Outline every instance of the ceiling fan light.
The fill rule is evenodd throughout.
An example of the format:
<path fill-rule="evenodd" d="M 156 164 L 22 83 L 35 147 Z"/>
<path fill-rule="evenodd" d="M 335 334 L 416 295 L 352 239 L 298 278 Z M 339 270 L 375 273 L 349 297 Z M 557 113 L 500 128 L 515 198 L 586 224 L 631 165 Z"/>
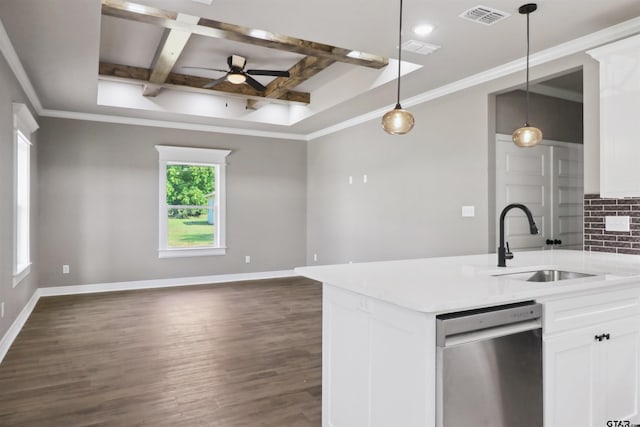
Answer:
<path fill-rule="evenodd" d="M 413 116 L 409 111 L 405 110 L 398 104 L 394 109 L 384 114 L 382 118 L 382 126 L 387 133 L 394 135 L 402 135 L 408 133 L 413 128 L 415 121 Z"/>
<path fill-rule="evenodd" d="M 241 84 L 245 82 L 246 81 L 246 77 L 244 74 L 240 73 L 236 73 L 230 72 L 227 76 L 227 81 L 228 81 L 233 84 Z"/>
<path fill-rule="evenodd" d="M 536 127 L 529 126 L 528 124 L 524 124 L 526 125 L 514 131 L 512 135 L 513 142 L 520 147 L 531 147 L 536 145 L 542 141 L 543 137 L 541 130 Z"/>

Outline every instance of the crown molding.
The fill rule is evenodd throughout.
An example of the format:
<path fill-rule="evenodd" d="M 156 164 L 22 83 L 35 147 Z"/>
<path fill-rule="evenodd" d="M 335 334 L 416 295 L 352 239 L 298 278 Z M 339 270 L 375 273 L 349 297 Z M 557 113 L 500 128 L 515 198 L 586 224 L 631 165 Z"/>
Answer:
<path fill-rule="evenodd" d="M 582 93 L 569 90 L 546 85 L 542 84 L 537 84 L 529 87 L 529 92 L 550 97 L 556 98 L 578 103 L 583 103 L 583 97 Z"/>
<path fill-rule="evenodd" d="M 127 124 L 198 131 L 305 141 L 313 140 L 377 118 L 393 107 L 392 105 L 369 112 L 308 134 L 263 131 L 188 123 L 126 117 L 113 115 L 84 113 L 79 112 L 44 109 L 23 67 L 0 19 L 0 49 L 24 91 L 39 115 L 43 116 L 102 122 Z M 539 65 L 600 46 L 605 44 L 640 32 L 640 16 L 585 36 L 569 41 L 530 55 L 530 66 Z M 405 108 L 414 106 L 526 69 L 526 58 L 524 57 L 502 65 L 417 95 L 401 101 Z"/>
<path fill-rule="evenodd" d="M 207 125 L 191 123 L 150 119 L 101 114 L 88 113 L 60 110 L 43 109 L 40 113 L 40 116 L 45 117 L 59 118 L 109 123 L 113 123 L 175 129 L 228 134 L 291 140 L 303 141 L 307 141 L 306 135 L 290 133 L 265 131 L 238 128 Z"/>
<path fill-rule="evenodd" d="M 530 55 L 530 67 L 536 66 L 593 48 L 634 34 L 640 31 L 640 16 L 596 32 L 561 44 Z M 503 77 L 526 68 L 526 56 L 485 71 L 406 99 L 401 101 L 404 108 L 415 106 L 465 89 Z M 380 116 L 393 107 L 393 105 L 388 106 L 347 120 L 307 135 L 309 141 L 368 121 Z"/>

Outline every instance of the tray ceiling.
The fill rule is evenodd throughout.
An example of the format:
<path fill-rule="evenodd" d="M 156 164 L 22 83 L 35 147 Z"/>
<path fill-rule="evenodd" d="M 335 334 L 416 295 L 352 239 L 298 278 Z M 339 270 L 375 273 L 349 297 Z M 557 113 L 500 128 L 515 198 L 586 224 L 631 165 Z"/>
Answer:
<path fill-rule="evenodd" d="M 394 59 L 397 55 L 397 3 L 386 0 L 281 0 L 270 2 L 259 0 L 214 0 L 211 6 L 187 0 L 135 0 L 140 4 L 190 15 L 378 55 L 389 58 L 390 65 L 379 70 L 337 62 L 292 89 L 310 94 L 310 103 L 269 102 L 256 110 L 247 110 L 247 97 L 230 95 L 213 96 L 198 88 L 186 90 L 164 89 L 155 97 L 142 97 L 143 84 L 115 79 L 103 80 L 98 77 L 100 62 L 151 69 L 159 45 L 166 31 L 159 26 L 103 15 L 101 0 L 5 0 L 0 3 L 0 18 L 19 57 L 45 109 L 59 111 L 144 118 L 296 134 L 308 134 L 340 122 L 394 104 L 395 92 Z M 406 99 L 524 57 L 524 22 L 512 0 L 495 0 L 485 5 L 512 14 L 489 27 L 458 18 L 461 13 L 478 3 L 464 0 L 405 0 L 405 40 L 412 38 L 443 47 L 431 55 L 402 54 L 405 61 L 402 98 Z M 640 3 L 636 0 L 546 0 L 538 2 L 538 12 L 531 18 L 532 54 L 640 16 Z M 226 57 L 236 53 L 247 58 L 247 68 L 285 70 L 299 62 L 304 55 L 219 38 L 213 43 L 205 36 L 196 34 L 191 37 L 171 71 L 211 80 L 221 75 L 183 67 L 190 66 L 226 68 Z M 431 23 L 436 29 L 423 39 L 411 34 L 411 27 L 421 23 Z M 274 78 L 257 76 L 256 80 L 267 86 Z"/>

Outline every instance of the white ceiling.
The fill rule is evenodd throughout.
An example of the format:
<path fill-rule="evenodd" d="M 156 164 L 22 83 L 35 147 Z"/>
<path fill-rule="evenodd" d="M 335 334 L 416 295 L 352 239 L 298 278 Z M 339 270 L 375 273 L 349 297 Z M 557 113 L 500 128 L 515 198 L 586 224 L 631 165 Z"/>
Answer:
<path fill-rule="evenodd" d="M 323 110 L 315 111 L 292 125 L 278 125 L 236 117 L 231 119 L 159 110 L 154 111 L 101 105 L 97 104 L 99 60 L 149 68 L 163 29 L 154 26 L 101 16 L 100 0 L 1 0 L 0 18 L 44 109 L 132 117 L 297 134 L 309 134 L 345 120 L 394 104 L 396 83 L 393 79 L 376 87 L 367 83 L 366 92 L 347 97 L 339 93 L 349 82 L 331 88 L 331 82 L 340 76 L 362 86 L 362 75 L 350 71 L 358 67 L 336 63 L 295 90 L 310 90 L 312 100 L 330 98 L 330 90 L 334 90 L 337 104 Z M 435 25 L 433 33 L 421 40 L 443 47 L 429 56 L 403 53 L 403 59 L 423 67 L 403 77 L 402 98 L 406 99 L 523 57 L 525 49 L 525 18 L 517 13 L 519 2 L 507 0 L 404 0 L 404 39 L 420 39 L 411 33 L 411 28 L 421 22 Z M 216 0 L 209 6 L 187 0 L 134 0 L 138 3 L 355 50 L 397 58 L 398 2 L 387 0 Z M 531 15 L 531 54 L 640 16 L 640 0 L 541 0 L 535 13 Z M 237 53 L 248 57 L 248 68 L 285 69 L 297 62 L 299 55 L 193 35 L 174 71 L 185 73 L 184 65 L 224 68 L 226 55 Z M 458 18 L 465 9 L 481 4 L 512 14 L 508 18 L 489 27 Z M 376 81 L 375 70 L 362 69 Z M 209 77 L 217 75 L 191 72 Z"/>

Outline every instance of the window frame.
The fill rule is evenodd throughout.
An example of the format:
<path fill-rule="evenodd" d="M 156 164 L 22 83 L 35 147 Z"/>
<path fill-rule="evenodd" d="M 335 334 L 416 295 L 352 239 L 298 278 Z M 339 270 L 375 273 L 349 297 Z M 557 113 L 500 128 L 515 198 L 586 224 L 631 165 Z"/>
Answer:
<path fill-rule="evenodd" d="M 13 163 L 13 261 L 13 284 L 14 288 L 30 274 L 32 262 L 31 253 L 31 148 L 32 144 L 31 135 L 40 127 L 26 105 L 19 103 L 13 103 L 13 146 L 14 150 Z M 20 189 L 26 191 L 24 206 L 20 210 L 19 201 Z M 21 146 L 26 146 L 24 164 L 19 163 Z M 21 259 L 20 253 L 26 252 L 26 260 Z M 24 240 L 20 239 L 20 235 L 27 236 Z M 21 173 L 22 166 L 27 170 Z M 26 226 L 26 231 L 22 230 L 22 226 Z M 21 177 L 27 182 L 22 182 Z"/>
<path fill-rule="evenodd" d="M 155 147 L 159 154 L 159 219 L 158 254 L 159 258 L 165 258 L 226 255 L 226 242 L 226 157 L 232 152 L 228 150 L 155 145 Z M 168 220 L 167 216 L 168 208 L 166 201 L 166 183 L 167 165 L 182 164 L 200 166 L 216 166 L 215 183 L 215 197 L 214 201 L 215 211 L 214 230 L 215 242 L 214 246 L 205 246 L 185 248 L 169 248 L 168 243 Z"/>

